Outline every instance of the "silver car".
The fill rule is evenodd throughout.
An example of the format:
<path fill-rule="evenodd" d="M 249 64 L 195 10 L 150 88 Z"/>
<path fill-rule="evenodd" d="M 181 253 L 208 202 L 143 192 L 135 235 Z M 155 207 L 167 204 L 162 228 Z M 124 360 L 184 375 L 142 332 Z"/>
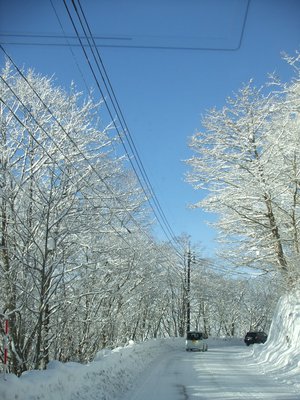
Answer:
<path fill-rule="evenodd" d="M 187 331 L 186 344 L 186 351 L 207 351 L 208 349 L 207 340 L 206 342 L 207 337 L 204 333 L 195 331 L 189 331 L 188 333 Z"/>

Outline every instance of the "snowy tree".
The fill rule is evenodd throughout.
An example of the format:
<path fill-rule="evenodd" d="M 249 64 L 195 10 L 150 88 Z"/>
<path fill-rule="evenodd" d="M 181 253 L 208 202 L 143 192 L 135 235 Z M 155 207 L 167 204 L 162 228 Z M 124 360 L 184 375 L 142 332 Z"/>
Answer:
<path fill-rule="evenodd" d="M 110 129 L 100 130 L 99 106 L 90 99 L 86 100 L 72 86 L 69 94 L 54 85 L 54 80 L 35 74 L 32 70 L 25 74 L 7 65 L 1 75 L 1 248 L 0 283 L 4 290 L 0 302 L 0 314 L 10 314 L 10 341 L 9 369 L 18 375 L 30 368 L 45 368 L 50 360 L 89 362 L 99 349 L 124 344 L 129 340 L 144 340 L 151 337 L 182 334 L 186 320 L 184 308 L 185 304 L 184 268 L 175 248 L 168 243 L 158 243 L 151 234 L 152 224 L 146 194 L 116 148 L 117 141 Z"/>
<path fill-rule="evenodd" d="M 98 105 L 89 100 L 85 102 L 80 100 L 80 95 L 73 90 L 67 95 L 62 89 L 54 87 L 52 80 L 30 72 L 25 76 L 14 74 L 8 65 L 2 73 L 1 82 L 1 269 L 0 279 L 4 292 L 1 307 L 4 313 L 10 313 L 11 351 L 11 367 L 16 374 L 33 367 L 38 368 L 45 367 L 49 359 L 50 351 L 65 352 L 57 342 L 57 331 L 70 323 L 69 306 L 76 293 L 76 286 L 80 287 L 78 298 L 85 298 L 87 303 L 92 299 L 89 286 L 98 271 L 98 266 L 104 258 L 108 259 L 108 237 L 112 243 L 119 236 L 124 237 L 122 231 L 126 225 L 133 225 L 133 215 L 141 222 L 145 218 L 144 197 L 130 173 L 124 168 L 122 159 L 114 157 L 112 143 L 115 139 L 109 136 L 109 132 L 98 130 Z M 85 320 L 86 329 L 90 320 Z M 95 261 L 97 252 L 101 256 Z M 84 310 L 80 319 L 84 320 Z M 87 256 L 89 250 L 93 257 Z M 105 271 L 105 261 L 102 265 Z"/>
<path fill-rule="evenodd" d="M 204 131 L 191 137 L 190 146 L 196 155 L 187 161 L 192 169 L 188 176 L 188 180 L 197 189 L 203 189 L 210 194 L 194 206 L 219 214 L 219 219 L 216 225 L 220 232 L 220 240 L 224 245 L 221 251 L 224 258 L 240 267 L 251 267 L 266 271 L 276 270 L 283 276 L 288 287 L 296 285 L 299 277 L 299 227 L 297 223 L 299 216 L 299 119 L 298 115 L 299 93 L 299 80 L 295 79 L 290 85 L 284 85 L 282 89 L 267 93 L 265 88 L 256 89 L 251 82 L 240 90 L 236 96 L 227 100 L 227 104 L 220 110 L 212 109 L 203 120 Z"/>

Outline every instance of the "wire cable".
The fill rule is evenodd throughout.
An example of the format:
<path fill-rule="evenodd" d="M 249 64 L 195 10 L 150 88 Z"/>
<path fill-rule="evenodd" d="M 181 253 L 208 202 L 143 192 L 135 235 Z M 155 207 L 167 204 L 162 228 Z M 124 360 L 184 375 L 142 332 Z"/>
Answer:
<path fill-rule="evenodd" d="M 64 132 L 68 138 L 77 149 L 80 154 L 93 170 L 101 181 L 119 204 L 124 207 L 123 209 L 141 232 L 148 238 L 149 242 L 157 248 L 157 246 L 147 232 L 144 231 L 139 224 L 132 215 L 120 201 L 116 196 L 109 185 L 103 179 L 98 172 L 81 151 L 73 140 L 53 114 L 47 105 L 43 101 L 40 96 L 33 87 L 5 50 L 1 44 L 0 47 L 5 53 L 13 64 L 18 72 L 31 88 L 42 103 L 43 105 L 56 121 L 60 127 Z M 62 151 L 60 146 L 58 145 L 44 128 L 36 119 L 26 105 L 22 101 L 9 84 L 1 75 L 0 77 L 3 82 L 9 89 L 35 122 L 47 136 L 68 162 L 72 161 Z M 63 172 L 57 161 L 53 159 L 53 158 L 44 147 L 38 140 L 30 130 L 20 119 L 3 99 L 0 99 L 2 102 L 14 116 L 19 123 L 25 128 L 33 139 L 45 152 L 50 159 L 57 165 L 59 169 Z M 132 246 L 116 228 L 110 223 L 109 224 L 113 230 L 118 236 L 122 238 L 125 243 L 134 251 L 134 249 Z M 122 224 L 122 221 L 117 214 L 116 217 Z M 108 208 L 111 207 L 103 201 L 105 206 Z M 86 200 L 90 202 L 90 200 L 87 196 Z M 94 194 L 97 196 L 100 194 L 96 193 Z M 71 181 L 72 183 L 74 184 L 76 183 Z M 164 257 L 166 256 L 162 253 Z"/>
<path fill-rule="evenodd" d="M 100 84 L 93 67 L 92 66 L 90 59 L 83 45 L 82 41 L 75 23 L 67 4 L 65 0 L 64 1 L 65 7 L 77 36 L 80 43 L 85 56 L 98 88 L 103 98 L 111 119 L 114 121 L 111 109 L 110 108 L 102 90 Z M 134 166 L 126 146 L 118 128 L 114 122 L 114 125 L 119 136 L 124 149 L 129 159 L 129 161 L 145 194 L 148 199 L 151 208 L 156 218 L 167 238 L 170 240 L 169 236 L 166 230 L 162 225 L 158 216 L 152 204 L 149 199 L 149 195 L 145 189 L 140 177 L 136 170 L 135 166 Z M 123 132 L 125 129 L 116 106 L 115 105 L 113 98 L 105 81 L 105 79 L 95 55 L 93 48 L 90 42 L 89 43 L 89 47 L 91 50 L 95 61 L 102 79 L 104 83 L 114 110 L 117 115 L 121 125 L 123 128 Z M 82 30 L 83 29 L 88 41 L 89 40 L 88 36 L 84 27 L 82 26 Z M 149 190 L 151 194 L 151 189 L 146 185 L 148 190 Z M 129 146 L 132 150 L 132 146 L 129 141 Z M 75 10 L 77 10 L 76 5 L 72 2 L 75 6 Z M 82 25 L 82 20 L 80 24 Z M 172 238 L 172 233 L 170 237 Z"/>
<path fill-rule="evenodd" d="M 95 36 L 96 39 L 107 40 L 117 40 L 123 42 L 118 44 L 108 43 L 110 44 L 97 44 L 97 47 L 123 48 L 163 50 L 192 51 L 227 51 L 225 52 L 240 51 L 244 37 L 245 29 L 249 11 L 251 0 L 247 0 L 240 35 L 237 46 L 233 47 L 222 47 L 200 46 L 181 46 L 159 45 L 145 45 L 141 44 L 137 45 L 128 43 L 133 42 L 133 37 L 127 36 Z M 35 38 L 58 39 L 64 38 L 63 36 L 55 34 L 43 34 L 21 33 L 23 34 L 15 33 L 4 33 L 6 32 L 0 34 L 0 36 L 9 37 L 22 37 Z M 25 45 L 48 46 L 60 46 L 64 47 L 69 45 L 64 43 L 34 42 L 30 41 L 24 42 L 8 41 L 4 42 L 2 41 L 3 44 L 16 45 Z M 76 47 L 80 47 L 80 44 L 72 43 L 69 46 Z M 68 35 L 68 39 L 74 39 L 75 37 L 71 35 Z"/>
<path fill-rule="evenodd" d="M 162 208 L 147 174 L 144 167 L 127 124 L 123 113 L 121 109 L 105 67 L 97 47 L 92 33 L 85 15 L 81 5 L 80 0 L 77 0 L 86 25 L 88 30 L 89 37 L 84 30 L 86 38 L 91 37 L 93 46 L 91 46 L 91 50 L 95 49 L 106 79 L 108 84 L 108 86 L 103 78 L 102 78 L 105 84 L 106 89 L 109 93 L 108 87 L 111 90 L 112 98 L 115 103 L 116 107 L 114 107 L 117 113 L 118 117 L 122 122 L 122 126 L 125 132 L 125 137 L 128 141 L 130 148 L 136 159 L 139 170 L 146 184 L 148 189 L 153 197 L 157 210 L 173 240 L 178 244 L 179 244 Z M 97 63 L 98 69 L 101 74 L 98 62 Z M 79 18 L 80 18 L 77 10 L 76 12 Z M 75 4 L 73 0 L 73 4 Z"/>
<path fill-rule="evenodd" d="M 111 109 L 110 108 L 102 90 L 99 82 L 95 72 L 93 68 L 89 57 L 82 43 L 79 33 L 72 16 L 68 7 L 65 1 L 64 2 L 68 14 L 79 41 L 81 43 L 84 54 L 94 78 L 98 88 L 104 100 L 105 104 L 110 116 L 111 120 L 115 121 L 114 120 Z M 153 207 L 153 206 L 149 199 L 149 195 L 146 191 L 140 177 L 135 168 L 121 134 L 114 121 L 114 125 L 122 144 L 125 151 L 129 159 L 129 161 L 142 188 L 148 201 L 151 208 L 157 220 L 166 236 L 173 246 L 174 246 L 167 233 L 165 228 L 163 227 L 157 214 Z M 114 109 L 116 113 L 118 113 L 113 101 L 110 93 L 106 85 L 107 90 Z M 104 76 L 101 71 L 99 71 L 105 84 Z M 120 122 L 122 126 L 122 122 L 119 117 Z M 98 66 L 100 69 L 99 63 Z M 124 126 L 123 129 L 124 131 Z"/>
<path fill-rule="evenodd" d="M 0 100 L 6 107 L 18 122 L 18 123 L 24 127 L 35 142 L 46 154 L 51 160 L 58 168 L 61 172 L 65 172 L 61 168 L 58 162 L 50 155 L 48 151 L 39 141 L 27 126 L 23 122 L 12 109 L 3 98 L 0 97 Z M 60 146 L 55 143 L 46 130 L 42 127 L 31 113 L 29 109 L 24 104 L 10 86 L 1 75 L 0 78 L 12 92 L 16 98 L 29 113 L 29 114 L 46 135 L 50 138 L 52 142 L 65 158 L 68 162 L 72 161 L 61 151 Z M 113 225 L 109 224 L 116 234 L 119 236 L 131 247 L 131 246 L 124 238 L 121 234 Z M 74 184 L 77 184 L 71 179 L 69 180 Z M 91 201 L 87 196 L 86 199 L 87 201 Z M 105 202 L 104 203 L 108 208 L 109 206 Z"/>
<path fill-rule="evenodd" d="M 127 47 L 156 48 L 177 49 L 184 49 L 207 50 L 238 50 L 241 46 L 244 35 L 246 22 L 248 16 L 248 12 L 251 0 L 248 0 L 245 11 L 239 43 L 238 47 L 235 49 L 227 49 L 222 48 L 218 49 L 200 48 L 182 47 L 154 46 L 136 46 L 124 45 Z M 149 192 L 151 193 L 157 208 L 160 215 L 163 220 L 172 239 L 178 242 L 171 227 L 168 222 L 162 209 L 159 203 L 157 204 L 156 200 L 157 200 L 155 193 L 149 180 L 150 185 L 148 187 Z M 123 40 L 124 43 L 133 39 L 129 37 L 100 37 L 102 39 L 110 39 Z M 47 38 L 60 37 L 57 35 L 39 35 L 23 34 L 19 36 L 34 37 L 38 36 Z M 95 38 L 99 39 L 98 36 L 94 36 L 90 34 L 91 39 L 93 40 L 93 44 L 96 49 L 99 47 L 95 42 Z M 83 14 L 84 19 L 86 22 L 89 32 L 90 30 L 88 24 L 83 11 L 79 0 L 78 1 L 79 7 Z M 67 41 L 67 38 L 71 39 L 75 37 L 73 36 L 64 34 L 64 37 Z M 125 128 L 130 138 L 130 132 L 125 121 L 124 120 L 126 129 Z M 122 113 L 117 102 L 117 106 L 122 118 Z M 137 159 L 139 158 L 138 153 L 134 155 Z M 4 33 L 3 36 L 11 36 L 11 35 Z M 111 88 L 113 92 L 113 96 L 115 97 L 113 89 Z M 68 43 L 69 46 L 73 46 L 72 44 Z M 60 23 L 62 30 L 63 30 L 62 24 Z M 50 0 L 52 5 L 53 6 L 52 0 Z M 58 14 L 56 15 L 58 19 L 59 20 Z M 110 86 L 111 86 L 110 81 L 108 81 Z M 75 5 L 74 1 L 71 2 Z M 12 36 L 18 36 L 17 34 Z M 148 179 L 147 175 L 145 179 Z M 83 47 L 81 44 L 79 46 Z M 165 235 L 167 233 L 164 231 Z M 134 147 L 134 143 L 132 143 Z M 130 158 L 128 154 L 129 160 Z"/>
<path fill-rule="evenodd" d="M 50 0 L 51 5 L 59 24 L 69 48 L 75 63 L 77 67 L 83 81 L 87 90 L 87 94 L 88 92 L 90 96 L 91 94 L 91 93 L 86 81 L 83 73 L 76 58 L 75 54 L 69 41 L 69 39 L 65 31 L 64 30 L 63 26 L 52 0 Z"/>

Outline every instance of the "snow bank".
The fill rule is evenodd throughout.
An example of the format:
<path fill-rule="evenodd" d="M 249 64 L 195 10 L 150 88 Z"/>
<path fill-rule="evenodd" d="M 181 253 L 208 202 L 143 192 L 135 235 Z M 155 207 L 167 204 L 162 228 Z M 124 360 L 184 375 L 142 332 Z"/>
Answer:
<path fill-rule="evenodd" d="M 295 291 L 282 297 L 276 307 L 267 342 L 263 345 L 253 345 L 252 356 L 266 373 L 276 374 L 276 378 L 289 384 L 293 384 L 297 387 L 300 387 L 300 291 Z"/>
<path fill-rule="evenodd" d="M 184 339 L 179 339 L 164 339 L 150 340 L 141 344 L 137 344 L 130 342 L 126 347 L 109 350 L 100 351 L 96 356 L 94 361 L 88 364 L 84 365 L 72 362 L 62 363 L 55 361 L 50 362 L 47 370 L 41 371 L 34 370 L 26 372 L 19 378 L 12 374 L 6 374 L 6 381 L 3 374 L 0 374 L 0 400 L 103 400 L 111 400 L 117 398 L 129 389 L 142 371 L 153 361 L 160 355 L 169 351 L 173 348 L 184 347 Z"/>
<path fill-rule="evenodd" d="M 185 351 L 185 338 L 168 338 L 164 339 L 151 340 L 141 343 L 130 342 L 127 346 L 111 350 L 103 350 L 97 353 L 94 361 L 85 365 L 73 362 L 63 363 L 56 361 L 51 361 L 46 371 L 27 371 L 19 378 L 12 374 L 7 374 L 4 381 L 4 375 L 0 373 L 0 400 L 113 400 L 122 398 L 124 393 L 135 385 L 150 364 L 157 361 L 171 351 Z M 208 343 L 209 349 L 227 346 L 243 347 L 247 352 L 241 351 L 241 357 L 248 357 L 249 364 L 257 362 L 264 372 L 272 374 L 275 378 L 281 380 L 298 388 L 300 383 L 300 292 L 291 294 L 282 298 L 277 307 L 267 342 L 263 345 L 255 345 L 250 349 L 246 349 L 242 339 L 209 338 Z"/>

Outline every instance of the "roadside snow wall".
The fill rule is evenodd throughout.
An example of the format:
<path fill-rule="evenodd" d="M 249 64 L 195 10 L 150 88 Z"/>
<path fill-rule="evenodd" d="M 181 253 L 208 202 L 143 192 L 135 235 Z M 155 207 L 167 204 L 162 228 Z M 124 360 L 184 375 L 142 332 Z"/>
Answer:
<path fill-rule="evenodd" d="M 266 373 L 276 373 L 280 380 L 290 384 L 294 384 L 300 387 L 300 291 L 295 291 L 281 297 L 275 310 L 273 320 L 270 328 L 267 343 L 259 345 L 254 345 L 252 355 L 253 357 Z"/>
<path fill-rule="evenodd" d="M 63 363 L 56 361 L 50 362 L 47 370 L 36 370 L 25 372 L 19 378 L 12 374 L 4 375 L 0 373 L 0 400 L 112 400 L 120 397 L 120 393 L 126 392 L 144 369 L 158 357 L 174 348 L 184 348 L 184 339 L 163 339 L 151 340 L 138 344 L 131 342 L 125 347 L 112 350 L 103 350 L 97 353 L 94 361 L 85 365 L 73 362 Z"/>

